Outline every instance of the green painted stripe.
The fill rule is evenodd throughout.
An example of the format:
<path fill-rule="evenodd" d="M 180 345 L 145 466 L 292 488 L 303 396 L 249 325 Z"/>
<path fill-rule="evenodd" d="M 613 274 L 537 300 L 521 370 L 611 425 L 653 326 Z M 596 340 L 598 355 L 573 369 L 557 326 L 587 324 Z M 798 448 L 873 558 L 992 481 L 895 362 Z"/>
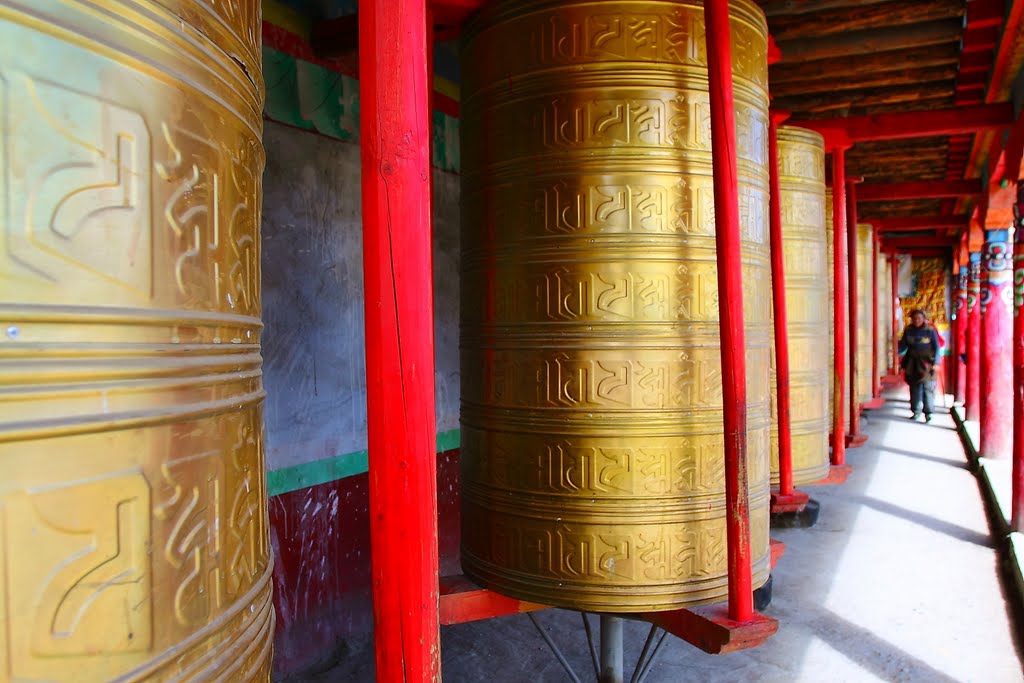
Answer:
<path fill-rule="evenodd" d="M 363 450 L 268 472 L 267 477 L 268 494 L 270 497 L 368 472 L 368 452 Z M 437 434 L 437 451 L 441 453 L 458 448 L 461 442 L 460 430 L 453 430 Z"/>

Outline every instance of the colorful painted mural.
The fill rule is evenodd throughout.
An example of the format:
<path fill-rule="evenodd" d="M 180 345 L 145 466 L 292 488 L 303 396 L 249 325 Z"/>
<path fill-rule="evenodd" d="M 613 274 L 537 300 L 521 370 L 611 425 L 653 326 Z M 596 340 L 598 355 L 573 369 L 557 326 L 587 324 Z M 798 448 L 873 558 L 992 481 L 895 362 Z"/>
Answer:
<path fill-rule="evenodd" d="M 359 136 L 359 108 L 358 65 L 354 58 L 320 59 L 314 54 L 309 42 L 310 22 L 306 17 L 277 2 L 264 1 L 264 10 L 262 55 L 266 93 L 265 115 L 268 119 L 344 141 L 357 141 Z M 434 85 L 433 139 L 433 163 L 440 171 L 459 172 L 458 87 L 449 79 L 435 74 Z M 438 59 L 438 63 L 447 64 L 450 60 Z"/>
<path fill-rule="evenodd" d="M 939 336 L 940 355 L 947 355 L 950 351 L 950 322 L 948 308 L 949 266 L 946 260 L 939 258 L 919 258 L 912 261 L 912 278 L 916 285 L 913 296 L 903 296 L 900 301 L 905 327 L 910 321 L 910 312 L 916 309 L 924 310 L 930 322 L 935 326 Z"/>

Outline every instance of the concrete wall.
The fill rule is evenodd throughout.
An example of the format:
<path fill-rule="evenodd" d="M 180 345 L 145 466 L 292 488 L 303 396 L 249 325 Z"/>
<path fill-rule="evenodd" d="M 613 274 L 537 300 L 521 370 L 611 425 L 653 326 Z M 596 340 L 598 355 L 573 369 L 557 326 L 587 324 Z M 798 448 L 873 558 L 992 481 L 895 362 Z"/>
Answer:
<path fill-rule="evenodd" d="M 267 121 L 264 142 L 268 156 L 264 178 L 263 241 L 263 343 L 268 469 L 273 470 L 366 449 L 366 425 L 359 147 Z M 458 176 L 435 171 L 434 204 L 435 226 L 434 257 L 437 429 L 442 432 L 458 429 Z"/>

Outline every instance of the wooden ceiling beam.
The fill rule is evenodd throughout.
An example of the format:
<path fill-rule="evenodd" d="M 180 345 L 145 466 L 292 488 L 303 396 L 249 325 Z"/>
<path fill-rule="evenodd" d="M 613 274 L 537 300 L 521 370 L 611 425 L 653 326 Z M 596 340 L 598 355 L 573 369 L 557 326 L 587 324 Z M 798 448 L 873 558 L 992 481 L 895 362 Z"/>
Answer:
<path fill-rule="evenodd" d="M 972 27 L 999 26 L 1005 18 L 1005 0 L 970 0 L 966 6 L 967 26 Z"/>
<path fill-rule="evenodd" d="M 788 64 L 784 61 L 769 68 L 769 84 L 796 83 L 829 75 L 838 80 L 855 76 L 859 74 L 957 65 L 959 58 L 959 47 L 954 41 L 948 44 L 903 50 L 883 51 L 861 56 L 854 61 L 846 57 L 825 59 Z"/>
<path fill-rule="evenodd" d="M 883 218 L 872 219 L 871 221 L 878 231 L 898 232 L 903 231 L 926 231 L 967 226 L 969 215 L 954 215 L 918 216 Z"/>
<path fill-rule="evenodd" d="M 898 139 L 960 134 L 1005 128 L 1014 123 L 1013 106 L 1008 103 L 936 110 L 913 111 L 858 117 L 841 117 L 828 119 L 790 120 L 791 124 L 813 129 L 828 135 L 844 135 L 852 142 Z"/>
<path fill-rule="evenodd" d="M 952 78 L 936 83 L 925 83 L 913 88 L 901 86 L 855 90 L 834 90 L 830 92 L 816 92 L 808 95 L 776 96 L 773 102 L 779 109 L 796 113 L 829 111 L 839 109 L 848 109 L 854 106 L 867 106 L 910 102 L 944 96 L 951 92 L 953 87 Z"/>
<path fill-rule="evenodd" d="M 886 3 L 888 0 L 758 0 L 759 5 L 768 17 L 773 17 L 781 15 L 800 14 L 807 14 L 845 7 L 856 7 Z"/>
<path fill-rule="evenodd" d="M 839 92 L 845 90 L 860 90 L 873 87 L 916 86 L 925 83 L 944 81 L 951 83 L 958 77 L 955 63 L 932 68 L 899 70 L 876 72 L 850 73 L 847 77 L 839 78 L 836 74 L 822 73 L 820 78 L 780 84 L 770 81 L 770 88 L 773 96 L 778 97 L 794 96 L 798 94 L 811 94 L 821 92 Z"/>
<path fill-rule="evenodd" d="M 777 41 L 785 41 L 811 35 L 818 37 L 843 33 L 856 30 L 875 29 L 962 17 L 964 13 L 964 0 L 908 0 L 904 2 L 872 4 L 851 7 L 847 5 L 812 13 L 774 17 L 770 23 L 771 33 Z"/>
<path fill-rule="evenodd" d="M 979 180 L 962 180 L 960 181 L 934 181 L 875 184 L 867 183 L 859 185 L 857 189 L 857 198 L 859 202 L 899 201 L 901 200 L 926 199 L 966 196 L 980 194 L 982 188 Z"/>
<path fill-rule="evenodd" d="M 923 235 L 919 237 L 910 237 L 890 238 L 882 234 L 882 243 L 891 249 L 928 248 L 950 248 L 958 245 L 960 240 L 955 237 L 932 235 Z"/>
<path fill-rule="evenodd" d="M 841 57 L 851 57 L 869 54 L 875 52 L 907 49 L 959 41 L 962 30 L 962 19 L 945 19 L 941 20 L 909 25 L 850 32 L 818 38 L 778 41 L 778 46 L 782 53 L 782 63 L 790 63 Z"/>

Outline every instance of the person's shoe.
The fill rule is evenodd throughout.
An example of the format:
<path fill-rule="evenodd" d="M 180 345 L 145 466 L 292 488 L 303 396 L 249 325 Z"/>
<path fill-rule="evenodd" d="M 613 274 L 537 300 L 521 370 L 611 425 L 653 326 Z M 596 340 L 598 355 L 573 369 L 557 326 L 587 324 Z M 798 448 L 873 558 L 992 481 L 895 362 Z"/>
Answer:
<path fill-rule="evenodd" d="M 932 419 L 932 415 L 929 413 L 927 414 L 925 414 L 925 421 L 926 423 L 930 423 Z"/>
<path fill-rule="evenodd" d="M 914 412 L 910 418 L 911 420 L 918 421 L 922 413 L 918 412 Z"/>

